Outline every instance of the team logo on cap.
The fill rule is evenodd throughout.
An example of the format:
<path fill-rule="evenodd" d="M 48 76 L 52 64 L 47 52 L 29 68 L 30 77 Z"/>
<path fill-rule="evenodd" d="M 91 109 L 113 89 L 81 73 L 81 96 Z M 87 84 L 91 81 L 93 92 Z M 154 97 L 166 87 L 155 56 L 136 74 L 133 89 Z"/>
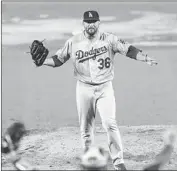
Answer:
<path fill-rule="evenodd" d="M 92 13 L 90 11 L 89 13 L 89 17 L 93 17 Z"/>

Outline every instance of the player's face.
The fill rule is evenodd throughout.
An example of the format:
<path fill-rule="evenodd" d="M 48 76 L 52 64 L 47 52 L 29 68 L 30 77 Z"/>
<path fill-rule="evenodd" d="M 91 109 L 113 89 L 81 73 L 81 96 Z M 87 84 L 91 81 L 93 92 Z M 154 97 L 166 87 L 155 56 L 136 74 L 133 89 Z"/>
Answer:
<path fill-rule="evenodd" d="M 84 21 L 83 24 L 84 28 L 88 35 L 89 34 L 91 36 L 92 36 L 97 32 L 99 27 L 100 21 L 86 21 L 88 22 Z"/>

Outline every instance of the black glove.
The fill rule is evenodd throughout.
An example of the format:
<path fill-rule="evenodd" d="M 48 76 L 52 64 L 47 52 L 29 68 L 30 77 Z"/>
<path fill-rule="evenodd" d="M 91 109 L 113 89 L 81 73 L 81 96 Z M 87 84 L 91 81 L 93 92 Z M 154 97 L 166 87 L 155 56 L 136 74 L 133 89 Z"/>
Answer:
<path fill-rule="evenodd" d="M 45 48 L 42 42 L 37 40 L 34 40 L 32 43 L 31 47 L 30 48 L 30 52 L 33 60 L 36 66 L 40 66 L 43 65 L 44 62 L 47 57 L 47 56 L 49 52 L 47 48 Z"/>

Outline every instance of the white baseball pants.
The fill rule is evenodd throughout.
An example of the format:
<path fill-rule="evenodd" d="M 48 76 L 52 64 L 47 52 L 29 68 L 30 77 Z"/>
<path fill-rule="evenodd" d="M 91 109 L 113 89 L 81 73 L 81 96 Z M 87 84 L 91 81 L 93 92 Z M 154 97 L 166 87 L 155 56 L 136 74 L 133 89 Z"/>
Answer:
<path fill-rule="evenodd" d="M 108 138 L 108 142 L 110 155 L 113 161 L 113 164 L 116 165 L 122 163 L 124 163 L 123 156 L 123 150 L 121 138 L 119 130 L 117 126 L 116 119 L 116 109 L 114 91 L 112 85 L 112 81 L 109 81 L 105 83 L 98 85 L 92 85 L 84 83 L 80 81 L 77 81 L 76 90 L 76 100 L 80 126 L 81 135 L 81 139 L 83 144 L 83 148 L 86 148 L 93 144 L 94 136 L 94 123 L 96 114 L 99 113 L 101 118 L 102 124 L 107 133 Z"/>

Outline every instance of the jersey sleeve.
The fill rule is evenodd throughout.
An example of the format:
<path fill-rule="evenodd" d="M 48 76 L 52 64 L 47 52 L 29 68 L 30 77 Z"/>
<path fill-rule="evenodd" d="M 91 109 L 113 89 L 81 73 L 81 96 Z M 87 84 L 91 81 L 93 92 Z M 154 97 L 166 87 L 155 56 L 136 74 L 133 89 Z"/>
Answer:
<path fill-rule="evenodd" d="M 113 34 L 111 36 L 111 41 L 112 49 L 114 53 L 119 53 L 126 56 L 127 53 L 129 49 L 129 47 L 132 45 L 127 42 L 119 38 L 117 38 L 119 37 Z"/>
<path fill-rule="evenodd" d="M 68 60 L 69 60 L 70 57 L 72 52 L 72 41 L 71 40 L 67 40 L 63 48 L 59 49 L 56 53 L 55 55 L 57 55 L 57 58 L 63 63 L 64 63 Z"/>

